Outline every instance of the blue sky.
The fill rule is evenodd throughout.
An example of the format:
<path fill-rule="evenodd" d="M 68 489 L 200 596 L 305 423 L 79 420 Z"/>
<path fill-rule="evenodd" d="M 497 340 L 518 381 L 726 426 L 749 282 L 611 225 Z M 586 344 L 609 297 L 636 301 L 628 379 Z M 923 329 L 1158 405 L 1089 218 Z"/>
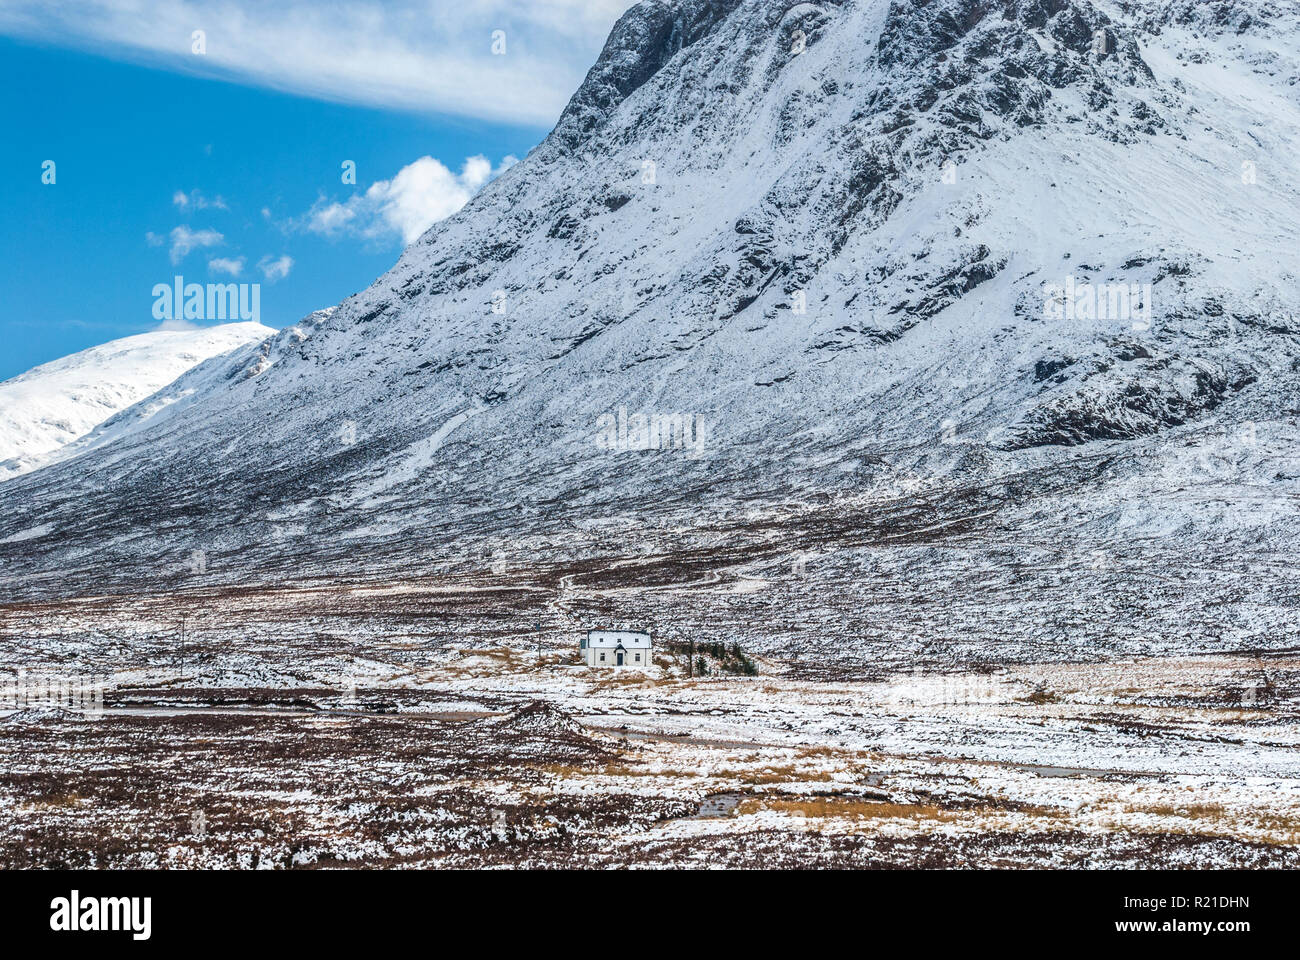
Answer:
<path fill-rule="evenodd" d="M 138 24 L 107 22 L 109 15 L 87 0 L 84 19 L 54 23 L 10 0 L 0 11 L 0 117 L 7 142 L 0 154 L 0 294 L 0 380 L 89 346 L 157 328 L 152 288 L 180 274 L 189 282 L 260 282 L 262 323 L 280 327 L 363 288 L 392 265 L 407 241 L 452 212 L 492 176 L 543 139 L 564 103 L 558 82 L 573 90 L 626 2 L 611 0 L 598 15 L 547 38 L 548 23 L 515 24 L 510 3 L 483 2 L 484 19 L 430 26 L 418 55 L 395 76 L 391 62 L 367 79 L 370 57 L 353 58 L 339 80 L 313 51 L 347 48 L 354 23 L 316 19 L 302 52 L 278 58 L 273 74 L 263 70 L 256 50 L 291 45 L 273 24 L 264 35 L 238 16 L 240 57 L 193 57 L 188 33 L 170 29 L 162 42 Z M 367 20 L 365 44 L 394 60 L 413 44 L 410 23 L 386 9 Z M 157 1 L 158 17 L 205 23 L 208 50 L 228 42 L 215 19 L 192 12 L 205 5 Z M 513 50 L 492 60 L 492 24 L 500 21 Z M 530 17 L 549 6 L 556 17 L 579 0 L 533 0 Z M 342 182 L 342 162 L 354 161 L 356 185 Z M 46 160 L 55 161 L 53 185 L 41 182 Z M 137 45 L 117 41 L 113 31 L 130 32 Z M 480 60 L 464 66 L 469 47 Z M 465 83 L 467 68 L 480 82 Z"/>

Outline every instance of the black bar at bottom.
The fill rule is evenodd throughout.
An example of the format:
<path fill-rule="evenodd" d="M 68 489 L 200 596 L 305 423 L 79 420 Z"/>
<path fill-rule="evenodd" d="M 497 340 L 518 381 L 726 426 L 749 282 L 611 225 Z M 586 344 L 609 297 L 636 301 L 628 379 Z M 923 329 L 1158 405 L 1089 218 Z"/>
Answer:
<path fill-rule="evenodd" d="M 760 947 L 775 928 L 819 940 L 836 931 L 853 936 L 900 935 L 917 944 L 967 946 L 996 936 L 1018 941 L 1047 937 L 1057 944 L 1130 941 L 1183 943 L 1194 938 L 1226 948 L 1263 932 L 1277 936 L 1289 927 L 1295 876 L 1284 872 L 807 872 L 803 873 L 635 872 L 568 873 L 486 872 L 8 872 L 0 873 L 0 921 L 7 932 L 51 942 L 74 939 L 85 945 L 111 941 L 146 948 L 146 944 L 221 946 L 340 946 L 383 942 L 395 936 L 489 936 L 493 946 L 562 943 L 609 925 L 621 934 L 695 928 L 692 944 L 754 942 Z"/>

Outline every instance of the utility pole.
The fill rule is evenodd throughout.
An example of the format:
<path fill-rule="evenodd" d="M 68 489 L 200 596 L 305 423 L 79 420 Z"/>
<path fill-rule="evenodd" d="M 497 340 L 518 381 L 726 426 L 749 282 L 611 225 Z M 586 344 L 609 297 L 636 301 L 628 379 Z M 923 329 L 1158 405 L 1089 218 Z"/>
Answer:
<path fill-rule="evenodd" d="M 186 618 L 183 614 L 181 618 L 180 639 L 180 666 L 181 680 L 183 681 L 184 677 L 185 655 L 185 638 Z"/>

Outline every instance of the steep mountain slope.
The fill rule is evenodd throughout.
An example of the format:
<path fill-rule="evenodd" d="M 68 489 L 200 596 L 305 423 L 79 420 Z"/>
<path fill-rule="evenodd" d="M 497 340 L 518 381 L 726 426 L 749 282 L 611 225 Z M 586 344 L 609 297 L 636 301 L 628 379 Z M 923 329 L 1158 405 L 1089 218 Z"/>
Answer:
<path fill-rule="evenodd" d="M 313 313 L 294 325 L 279 331 L 257 324 L 227 325 L 247 327 L 250 336 L 231 349 L 218 353 L 195 365 L 178 377 L 144 399 L 109 418 L 65 448 L 62 456 L 73 457 L 118 441 L 125 437 L 147 429 L 162 432 L 171 420 L 192 407 L 221 404 L 232 387 L 264 373 L 307 338 L 335 309 L 328 308 Z"/>
<path fill-rule="evenodd" d="M 113 341 L 40 366 L 0 384 L 0 481 L 26 472 L 59 457 L 74 442 L 113 415 L 141 401 L 206 359 L 265 339 L 275 331 L 258 323 L 234 323 L 193 330 L 157 331 Z"/>
<path fill-rule="evenodd" d="M 199 370 L 205 397 L 60 466 L 0 486 L 0 550 L 5 588 L 15 595 L 168 586 L 189 550 L 208 551 L 207 583 L 292 574 L 445 567 L 493 553 L 534 558 L 587 550 L 606 533 L 634 542 L 652 527 L 686 530 L 746 515 L 746 536 L 761 539 L 802 500 L 863 520 L 907 513 L 923 531 L 951 522 L 979 541 L 1077 542 L 1080 550 L 1152 537 L 1172 552 L 1290 545 L 1296 531 L 1300 273 L 1295 236 L 1300 217 L 1300 20 L 1293 6 L 1265 1 L 851 0 L 816 4 L 771 0 L 646 0 L 626 14 L 550 137 L 467 206 L 410 246 L 390 273 L 296 335 L 291 350 L 254 377 Z M 691 442 L 651 451 L 637 413 Z"/>

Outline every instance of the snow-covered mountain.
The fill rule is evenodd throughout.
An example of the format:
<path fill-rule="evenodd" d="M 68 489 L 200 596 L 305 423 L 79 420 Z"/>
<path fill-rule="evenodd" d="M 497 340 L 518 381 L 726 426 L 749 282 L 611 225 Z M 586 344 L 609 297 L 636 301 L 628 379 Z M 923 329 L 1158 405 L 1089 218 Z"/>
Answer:
<path fill-rule="evenodd" d="M 539 559 L 613 540 L 635 550 L 657 531 L 704 529 L 757 544 L 809 506 L 832 505 L 843 543 L 954 536 L 1085 549 L 1142 543 L 1177 551 L 1289 548 L 1296 535 L 1300 298 L 1300 15 L 1293 4 L 1264 0 L 899 0 L 792 3 L 786 0 L 644 0 L 625 15 L 550 136 L 452 218 L 432 228 L 368 289 L 257 351 L 278 362 L 209 361 L 188 375 L 203 387 L 163 420 L 122 413 L 134 425 L 68 462 L 0 486 L 0 553 L 7 589 L 17 594 L 168 585 L 188 550 L 207 550 L 209 580 L 441 566 L 490 553 Z M 820 519 L 783 543 L 790 550 L 827 533 Z M 687 443 L 651 443 L 650 425 Z"/>
<path fill-rule="evenodd" d="M 116 340 L 40 366 L 0 384 L 0 480 L 24 473 L 60 457 L 67 448 L 109 418 L 149 397 L 193 367 L 210 358 L 265 339 L 276 331 L 259 323 L 247 322 L 187 330 L 160 330 Z"/>

